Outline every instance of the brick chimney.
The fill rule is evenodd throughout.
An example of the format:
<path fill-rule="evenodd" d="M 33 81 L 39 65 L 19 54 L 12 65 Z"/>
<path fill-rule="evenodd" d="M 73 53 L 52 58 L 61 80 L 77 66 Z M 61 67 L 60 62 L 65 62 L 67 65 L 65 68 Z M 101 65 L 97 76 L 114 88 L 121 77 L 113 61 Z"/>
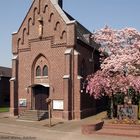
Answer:
<path fill-rule="evenodd" d="M 57 2 L 60 7 L 61 8 L 63 8 L 63 0 L 55 0 L 56 2 L 56 4 Z"/>

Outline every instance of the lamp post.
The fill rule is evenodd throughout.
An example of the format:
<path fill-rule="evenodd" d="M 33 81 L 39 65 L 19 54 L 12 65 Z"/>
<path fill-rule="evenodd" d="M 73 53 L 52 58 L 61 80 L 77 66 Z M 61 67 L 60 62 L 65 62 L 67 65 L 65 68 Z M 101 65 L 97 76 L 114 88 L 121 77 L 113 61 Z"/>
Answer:
<path fill-rule="evenodd" d="M 53 126 L 52 125 L 51 120 L 51 112 L 52 104 L 52 100 L 50 99 L 46 99 L 47 105 L 48 103 L 48 107 L 49 113 L 48 112 L 49 116 L 49 127 Z"/>

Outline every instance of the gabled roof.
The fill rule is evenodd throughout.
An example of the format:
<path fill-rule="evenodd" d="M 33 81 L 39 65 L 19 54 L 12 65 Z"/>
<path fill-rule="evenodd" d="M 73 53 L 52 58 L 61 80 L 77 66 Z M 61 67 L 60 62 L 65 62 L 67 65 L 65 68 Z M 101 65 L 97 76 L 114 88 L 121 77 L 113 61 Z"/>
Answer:
<path fill-rule="evenodd" d="M 63 10 L 58 4 L 56 0 L 50 0 L 50 1 L 53 5 L 59 14 L 65 22 L 67 24 L 69 24 L 74 22 L 76 21 L 72 21 L 68 18 Z M 18 33 L 23 24 L 26 19 L 26 18 L 30 12 L 36 0 L 33 0 L 33 1 L 24 19 L 18 30 L 18 31 L 12 33 L 14 34 Z"/>
<path fill-rule="evenodd" d="M 59 16 L 60 14 L 62 18 L 65 22 L 67 24 L 71 23 L 71 21 L 73 22 L 74 21 L 69 19 L 66 15 L 64 11 L 59 5 L 56 0 L 50 0 L 53 5 L 59 14 Z"/>
<path fill-rule="evenodd" d="M 12 69 L 11 68 L 3 67 L 0 66 L 0 77 L 11 77 L 12 75 Z"/>
<path fill-rule="evenodd" d="M 95 49 L 98 49 L 98 44 L 96 42 L 92 41 L 91 40 L 90 38 L 92 34 L 90 31 L 81 24 L 74 18 L 61 8 L 56 1 L 57 0 L 51 0 L 52 3 L 58 12 L 66 23 L 66 24 L 75 23 L 76 25 L 76 33 L 77 37 L 76 35 L 77 40 L 79 40 L 91 47 L 95 47 Z"/>
<path fill-rule="evenodd" d="M 62 18 L 66 24 L 68 24 L 75 23 L 76 25 L 76 31 L 77 39 L 80 40 L 85 43 L 91 46 L 92 46 L 90 43 L 90 36 L 92 33 L 82 25 L 70 15 L 61 8 L 56 0 L 50 0 L 50 1 L 53 5 L 54 7 Z M 28 12 L 27 13 L 26 17 L 25 17 L 23 22 L 24 22 L 33 5 L 34 5 L 35 0 L 33 0 L 33 3 L 32 3 L 30 8 Z M 19 29 L 20 31 L 20 28 L 21 28 L 23 23 L 22 23 L 20 27 Z M 93 42 L 92 44 L 94 44 Z"/>
<path fill-rule="evenodd" d="M 90 31 L 89 31 L 82 25 L 78 22 L 77 23 L 77 30 L 76 28 L 77 34 L 77 39 L 79 39 L 85 43 L 90 44 L 89 37 L 90 39 L 91 33 Z"/>

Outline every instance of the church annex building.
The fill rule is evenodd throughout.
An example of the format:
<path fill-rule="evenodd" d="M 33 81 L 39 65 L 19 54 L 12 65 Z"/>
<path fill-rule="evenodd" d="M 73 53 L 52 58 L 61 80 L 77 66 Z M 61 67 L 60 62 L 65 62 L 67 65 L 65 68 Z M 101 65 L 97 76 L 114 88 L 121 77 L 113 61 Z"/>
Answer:
<path fill-rule="evenodd" d="M 34 0 L 25 18 L 22 23 L 17 32 L 12 34 L 12 51 L 13 55 L 12 64 L 12 77 L 10 81 L 10 111 L 11 115 L 19 115 L 28 110 L 48 110 L 48 104 L 46 103 L 46 99 L 52 99 L 52 118 L 60 118 L 68 120 L 75 119 L 81 119 L 88 116 L 93 115 L 96 111 L 96 103 L 93 98 L 86 94 L 82 84 L 84 79 L 87 75 L 92 73 L 99 68 L 99 54 L 97 50 L 96 51 L 97 44 L 90 40 L 91 33 L 77 21 L 62 9 L 63 1 L 61 0 Z"/>

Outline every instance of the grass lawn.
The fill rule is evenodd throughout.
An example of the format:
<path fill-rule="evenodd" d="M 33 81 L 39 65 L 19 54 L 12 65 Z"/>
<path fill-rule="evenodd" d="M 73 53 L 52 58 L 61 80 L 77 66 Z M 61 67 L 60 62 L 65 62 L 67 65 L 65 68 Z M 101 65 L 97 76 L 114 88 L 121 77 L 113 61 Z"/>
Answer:
<path fill-rule="evenodd" d="M 9 107 L 0 107 L 0 113 L 3 112 L 9 112 Z"/>

